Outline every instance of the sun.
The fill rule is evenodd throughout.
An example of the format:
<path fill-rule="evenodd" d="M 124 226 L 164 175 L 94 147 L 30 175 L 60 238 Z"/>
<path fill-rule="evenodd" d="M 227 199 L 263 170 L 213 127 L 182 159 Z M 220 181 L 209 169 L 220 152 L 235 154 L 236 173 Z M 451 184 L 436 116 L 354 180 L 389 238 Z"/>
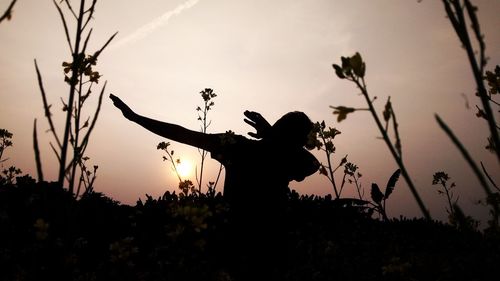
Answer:
<path fill-rule="evenodd" d="M 176 166 L 177 171 L 180 177 L 185 178 L 187 178 L 191 176 L 193 172 L 193 165 L 191 161 L 186 159 L 182 159 L 184 160 L 179 160 L 178 164 Z"/>

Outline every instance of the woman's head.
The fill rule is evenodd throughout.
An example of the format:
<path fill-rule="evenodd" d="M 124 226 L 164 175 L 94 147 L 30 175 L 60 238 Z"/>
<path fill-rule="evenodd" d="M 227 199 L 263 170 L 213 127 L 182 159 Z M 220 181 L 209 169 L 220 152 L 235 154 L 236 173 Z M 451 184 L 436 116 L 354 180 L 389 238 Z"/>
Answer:
<path fill-rule="evenodd" d="M 313 124 L 309 118 L 305 113 L 297 111 L 293 111 L 288 113 L 284 115 L 279 119 L 272 125 L 272 132 L 273 138 L 281 142 L 290 144 L 296 146 L 304 146 L 307 142 L 309 134 L 313 128 Z"/>

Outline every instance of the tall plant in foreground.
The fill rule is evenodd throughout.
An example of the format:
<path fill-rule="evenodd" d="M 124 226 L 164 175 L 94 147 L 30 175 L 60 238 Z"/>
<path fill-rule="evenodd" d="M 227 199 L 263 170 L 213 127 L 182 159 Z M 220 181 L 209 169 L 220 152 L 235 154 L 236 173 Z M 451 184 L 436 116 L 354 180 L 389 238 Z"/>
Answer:
<path fill-rule="evenodd" d="M 172 169 L 175 173 L 179 181 L 179 188 L 182 196 L 187 196 L 190 194 L 196 194 L 197 190 L 191 180 L 187 179 L 183 180 L 178 170 L 178 165 L 182 164 L 180 158 L 174 159 L 174 155 L 175 151 L 169 148 L 171 142 L 161 142 L 157 145 L 157 149 L 165 152 L 167 154 L 163 156 L 163 161 L 168 161 L 172 165 Z"/>
<path fill-rule="evenodd" d="M 368 105 L 368 109 L 359 109 L 343 106 L 332 106 L 334 113 L 338 115 L 339 122 L 345 119 L 348 114 L 360 110 L 366 110 L 370 111 L 383 139 L 400 169 L 405 180 L 422 213 L 428 219 L 432 219 L 416 188 L 403 162 L 401 141 L 399 136 L 398 125 L 392 105 L 389 97 L 384 109 L 383 116 L 385 124 L 383 124 L 373 104 L 375 100 L 370 98 L 365 80 L 366 65 L 359 53 L 357 53 L 350 57 L 341 57 L 341 65 L 332 64 L 337 76 L 341 79 L 345 79 L 354 83 L 360 90 Z M 389 123 L 392 120 L 393 129 L 395 136 L 394 144 L 389 137 Z"/>
<path fill-rule="evenodd" d="M 21 175 L 22 171 L 14 166 L 10 166 L 9 168 L 4 168 L 3 163 L 9 159 L 2 159 L 4 153 L 7 148 L 13 146 L 12 138 L 13 134 L 5 129 L 0 129 L 0 185 L 7 184 L 13 184 L 16 176 Z"/>
<path fill-rule="evenodd" d="M 101 53 L 116 35 L 116 33 L 110 37 L 100 49 L 91 53 L 87 48 L 93 30 L 89 25 L 94 15 L 97 0 L 88 1 L 80 0 L 78 9 L 74 9 L 70 0 L 64 0 L 59 3 L 53 2 L 61 18 L 69 49 L 71 53 L 71 61 L 62 63 L 64 79 L 69 88 L 67 99 L 61 98 L 62 109 L 65 114 L 64 129 L 61 136 L 56 130 L 51 111 L 51 106 L 48 102 L 40 71 L 35 59 L 35 66 L 40 90 L 42 97 L 45 114 L 50 127 L 50 131 L 54 137 L 55 143 L 50 145 L 56 156 L 59 164 L 58 183 L 62 188 L 66 182 L 69 192 L 78 196 L 82 183 L 88 191 L 94 179 L 89 176 L 93 173 L 84 165 L 87 158 L 83 156 L 89 143 L 90 136 L 95 126 L 99 114 L 106 83 L 102 86 L 98 99 L 97 107 L 94 112 L 92 118 L 84 115 L 84 105 L 93 92 L 93 87 L 98 84 L 101 76 L 94 68 Z M 34 144 L 37 163 L 39 180 L 43 180 L 40 157 L 38 150 L 38 145 L 35 119 L 34 132 Z M 61 5 L 66 6 L 69 17 L 73 22 L 74 34 L 70 35 L 70 23 L 62 9 Z M 78 188 L 75 192 L 75 181 L 80 173 Z M 94 165 L 94 177 L 97 169 Z"/>
<path fill-rule="evenodd" d="M 163 161 L 169 161 L 179 181 L 179 189 L 181 190 L 181 194 L 187 195 L 190 193 L 194 194 L 196 193 L 201 194 L 201 190 L 203 181 L 204 169 L 205 161 L 209 151 L 198 149 L 201 157 L 200 164 L 200 171 L 196 170 L 195 175 L 197 183 L 197 190 L 191 180 L 183 180 L 178 171 L 178 165 L 183 161 L 179 158 L 174 159 L 174 150 L 170 148 L 170 142 L 161 142 L 157 145 L 157 149 L 165 152 L 167 156 L 163 156 Z M 199 106 L 195 109 L 198 113 L 198 120 L 201 124 L 200 129 L 201 133 L 207 133 L 207 130 L 211 123 L 208 119 L 208 113 L 215 104 L 213 100 L 217 95 L 211 88 L 206 88 L 199 92 L 204 102 L 203 108 Z M 220 164 L 218 173 L 215 181 L 210 181 L 207 185 L 208 190 L 207 194 L 215 195 L 215 189 L 219 180 L 223 168 L 222 164 Z"/>
<path fill-rule="evenodd" d="M 320 162 L 320 167 L 319 171 L 322 175 L 326 176 L 332 185 L 335 195 L 336 199 L 340 198 L 341 194 L 341 188 L 337 186 L 335 179 L 335 172 L 342 166 L 347 163 L 347 155 L 343 158 L 341 160 L 337 166 L 333 165 L 332 158 L 333 154 L 337 151 L 333 141 L 337 135 L 341 134 L 341 132 L 335 128 L 328 127 L 328 130 L 324 121 L 320 122 L 316 122 L 311 133 L 309 137 L 309 141 L 308 146 L 315 147 L 316 149 L 324 152 L 327 161 L 326 165 Z"/>
<path fill-rule="evenodd" d="M 467 55 L 476 85 L 476 95 L 481 99 L 482 109 L 477 105 L 478 111 L 477 116 L 486 120 L 490 131 L 487 148 L 495 153 L 500 164 L 500 144 L 499 133 L 500 127 L 496 122 L 490 105 L 500 106 L 493 99 L 493 95 L 498 94 L 498 90 L 500 70 L 495 69 L 495 72 L 488 72 L 484 74 L 487 61 L 485 53 L 486 45 L 484 39 L 476 13 L 478 8 L 468 0 L 442 0 L 448 18 L 454 29 Z M 492 217 L 489 222 L 492 229 L 500 231 L 500 193 L 494 192 L 487 182 L 484 173 L 489 178 L 483 166 L 484 175 L 481 171 L 472 156 L 444 121 L 436 113 L 435 117 L 439 125 L 457 147 L 477 177 L 481 186 L 486 194 L 486 201 L 492 208 L 491 213 Z M 485 79 L 488 83 L 490 90 L 488 91 L 484 83 Z M 474 51 L 474 44 L 478 46 L 479 50 Z"/>
<path fill-rule="evenodd" d="M 490 133 L 488 140 L 488 146 L 490 150 L 495 152 L 499 163 L 500 163 L 500 141 L 499 132 L 500 128 L 495 120 L 491 104 L 500 105 L 492 99 L 492 95 L 499 93 L 496 91 L 488 91 L 484 83 L 485 75 L 485 69 L 487 62 L 485 51 L 486 47 L 484 36 L 481 32 L 480 25 L 476 13 L 478 8 L 469 0 L 442 0 L 447 16 L 455 31 L 467 55 L 476 85 L 477 95 L 480 99 L 482 107 L 477 106 L 478 111 L 477 116 L 486 120 Z M 490 72 L 486 77 L 494 79 L 494 74 Z M 477 45 L 479 49 L 475 51 L 473 43 Z"/>
<path fill-rule="evenodd" d="M 200 130 L 203 133 L 207 133 L 207 129 L 211 124 L 211 120 L 208 120 L 208 113 L 212 108 L 215 104 L 213 100 L 217 95 L 211 88 L 206 88 L 200 92 L 200 93 L 204 103 L 202 107 L 198 106 L 196 109 L 198 112 L 198 119 L 201 123 Z M 203 150 L 199 149 L 200 157 L 201 157 L 199 174 L 196 172 L 196 178 L 198 186 L 198 190 L 201 194 L 201 190 L 203 179 L 204 167 L 206 156 L 208 155 L 208 151 Z M 215 182 L 209 182 L 208 187 L 210 189 L 214 189 L 217 183 L 222 170 L 222 164 L 220 164 L 219 171 Z"/>

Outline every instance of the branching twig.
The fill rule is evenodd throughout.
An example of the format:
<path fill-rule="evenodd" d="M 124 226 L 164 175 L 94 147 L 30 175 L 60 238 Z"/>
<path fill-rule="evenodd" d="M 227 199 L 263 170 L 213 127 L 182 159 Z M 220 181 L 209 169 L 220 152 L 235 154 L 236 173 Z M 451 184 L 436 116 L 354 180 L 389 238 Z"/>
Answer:
<path fill-rule="evenodd" d="M 86 34 L 85 28 L 92 18 L 97 0 L 93 0 L 89 8 L 85 0 L 80 0 L 79 10 L 77 14 L 68 0 L 61 0 L 59 4 L 53 0 L 62 22 L 67 42 L 70 49 L 72 60 L 62 64 L 65 75 L 65 82 L 69 84 L 69 92 L 66 99 L 61 98 L 63 109 L 66 113 L 62 140 L 57 133 L 54 126 L 42 81 L 41 75 L 35 59 L 35 65 L 46 117 L 58 146 L 50 145 L 56 156 L 59 164 L 58 184 L 62 187 L 67 180 L 68 186 L 68 191 L 75 196 L 78 196 L 82 182 L 87 191 L 91 188 L 95 175 L 91 180 L 88 175 L 82 175 L 88 171 L 82 161 L 90 158 L 83 156 L 87 147 L 101 108 L 102 99 L 106 86 L 106 81 L 100 93 L 97 107 L 92 118 L 82 116 L 84 104 L 92 92 L 92 85 L 98 82 L 101 75 L 91 68 L 96 64 L 98 57 L 116 35 L 118 33 L 113 34 L 100 49 L 92 55 L 87 55 L 86 50 L 93 31 L 91 28 Z M 76 30 L 72 40 L 65 15 L 60 7 L 63 2 L 76 20 Z M 76 193 L 74 191 L 78 172 L 81 173 Z"/>
<path fill-rule="evenodd" d="M 494 145 L 498 161 L 500 162 L 500 140 L 494 115 L 489 103 L 489 99 L 483 79 L 484 67 L 486 65 L 485 52 L 485 47 L 484 38 L 480 31 L 479 24 L 476 15 L 477 8 L 473 5 L 470 0 L 463 0 L 464 4 L 463 7 L 460 0 L 442 0 L 448 17 L 467 54 L 473 75 L 476 82 L 477 91 L 483 106 L 485 118 L 487 121 L 492 140 Z M 472 30 L 479 45 L 479 61 L 476 57 L 469 34 L 464 12 L 464 6 L 472 26 Z"/>
<path fill-rule="evenodd" d="M 479 169 L 477 165 L 463 145 L 460 141 L 442 119 L 436 114 L 435 117 L 439 125 L 459 150 L 475 174 L 484 190 L 489 198 L 493 193 L 486 181 L 483 175 Z M 493 204 L 493 207 L 495 214 L 496 219 L 500 213 L 499 207 L 497 204 Z"/>
<path fill-rule="evenodd" d="M 493 180 L 490 176 L 488 172 L 486 170 L 482 162 L 480 162 L 482 169 L 484 173 L 490 182 L 496 190 L 498 190 L 499 193 L 500 191 L 500 189 Z"/>
<path fill-rule="evenodd" d="M 72 53 L 73 62 L 71 68 L 72 74 L 69 83 L 70 83 L 70 87 L 65 125 L 64 133 L 62 143 L 61 157 L 61 161 L 59 169 L 59 173 L 58 182 L 61 187 L 63 186 L 64 179 L 66 175 L 66 161 L 69 142 L 71 119 L 73 111 L 73 105 L 75 96 L 77 80 L 78 80 L 80 63 L 79 64 L 80 56 L 81 30 L 83 18 L 83 14 L 85 1 L 82 0 L 80 6 L 80 10 L 79 14 L 77 18 L 77 29 L 74 47 L 73 46 Z M 73 194 L 73 186 L 69 185 L 69 191 Z M 61 14 L 64 23 L 64 15 Z"/>
<path fill-rule="evenodd" d="M 13 0 L 10 4 L 6 11 L 4 12 L 2 16 L 0 16 L 0 24 L 3 20 L 7 19 L 10 20 L 10 19 L 12 15 L 13 8 L 17 0 Z"/>
<path fill-rule="evenodd" d="M 90 125 L 85 136 L 84 137 L 82 141 L 81 149 L 84 151 L 88 143 L 90 136 L 91 132 L 92 132 L 97 121 L 98 116 L 101 108 L 103 95 L 107 84 L 107 80 L 104 84 L 99 96 L 97 108 L 94 114 L 94 116 Z"/>
<path fill-rule="evenodd" d="M 406 169 L 401 157 L 398 155 L 397 151 L 390 140 L 387 134 L 384 130 L 384 128 L 381 122 L 373 105 L 370 101 L 365 82 L 363 77 L 360 82 L 359 80 L 354 81 L 358 87 L 362 92 L 368 104 L 373 117 L 379 130 L 382 134 L 382 136 L 393 157 L 400 168 L 403 176 L 409 187 L 423 214 L 427 219 L 431 219 L 429 212 L 426 208 L 409 174 Z"/>
<path fill-rule="evenodd" d="M 42 97 L 45 114 L 46 117 L 49 123 L 50 129 L 56 141 L 59 148 L 61 150 L 62 146 L 57 134 L 52 118 L 52 116 L 50 110 L 51 105 L 48 105 L 45 90 L 43 84 L 42 78 L 36 60 L 34 60 L 36 72 L 37 72 L 37 77 L 40 90 Z"/>
<path fill-rule="evenodd" d="M 341 57 L 342 65 L 333 64 L 337 76 L 342 79 L 346 79 L 356 84 L 356 85 L 361 91 L 367 103 L 374 120 L 383 138 L 393 157 L 401 170 L 401 172 L 406 181 L 411 192 L 426 219 L 431 219 L 430 213 L 426 208 L 408 173 L 400 155 L 388 136 L 387 131 L 384 127 L 373 105 L 373 100 L 370 98 L 364 78 L 366 67 L 359 53 L 357 53 L 351 57 Z M 394 128 L 397 129 L 397 124 Z"/>
<path fill-rule="evenodd" d="M 57 9 L 62 21 L 66 37 L 69 48 L 71 52 L 73 51 L 73 47 L 71 41 L 70 34 L 69 36 L 69 31 L 66 20 L 62 11 L 58 4 L 53 0 L 54 3 Z M 70 8 L 69 4 L 68 2 L 68 5 Z M 77 18 L 76 16 L 75 14 L 75 18 Z M 74 13 L 72 10 L 71 11 Z"/>

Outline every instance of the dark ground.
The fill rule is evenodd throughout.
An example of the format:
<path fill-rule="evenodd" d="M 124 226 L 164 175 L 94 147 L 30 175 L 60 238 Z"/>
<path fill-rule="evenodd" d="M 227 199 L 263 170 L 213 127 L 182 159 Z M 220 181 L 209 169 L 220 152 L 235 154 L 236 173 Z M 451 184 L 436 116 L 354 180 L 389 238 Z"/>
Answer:
<path fill-rule="evenodd" d="M 495 280 L 500 277 L 500 234 L 459 229 L 449 224 L 417 218 L 381 221 L 361 207 L 323 197 L 301 196 L 294 192 L 290 194 L 287 211 L 279 216 L 264 221 L 249 217 L 243 219 L 234 217 L 221 195 L 211 196 L 206 195 L 182 197 L 169 193 L 159 198 L 150 198 L 133 206 L 124 205 L 98 193 L 91 193 L 76 201 L 68 192 L 50 183 L 19 182 L 15 185 L 0 185 L 0 280 L 252 280 Z"/>

